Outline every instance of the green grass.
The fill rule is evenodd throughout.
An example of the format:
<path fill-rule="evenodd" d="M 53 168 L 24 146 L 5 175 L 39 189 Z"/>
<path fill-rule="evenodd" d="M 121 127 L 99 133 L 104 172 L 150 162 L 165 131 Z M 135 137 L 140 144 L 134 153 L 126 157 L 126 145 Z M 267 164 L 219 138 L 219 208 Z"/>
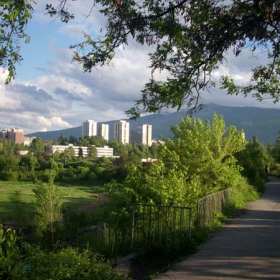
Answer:
<path fill-rule="evenodd" d="M 34 209 L 35 195 L 34 197 L 33 189 L 36 185 L 32 182 L 22 182 L 0 181 L 0 221 L 10 219 L 12 215 L 14 205 L 11 203 L 10 198 L 15 192 L 19 192 L 20 196 L 25 212 L 32 213 Z M 59 183 L 61 184 L 57 184 L 62 201 L 62 207 L 76 207 L 80 205 L 92 202 L 97 200 L 96 196 L 94 196 L 94 193 L 104 193 L 104 189 L 103 185 L 87 184 L 75 185 L 77 184 L 63 184 Z"/>

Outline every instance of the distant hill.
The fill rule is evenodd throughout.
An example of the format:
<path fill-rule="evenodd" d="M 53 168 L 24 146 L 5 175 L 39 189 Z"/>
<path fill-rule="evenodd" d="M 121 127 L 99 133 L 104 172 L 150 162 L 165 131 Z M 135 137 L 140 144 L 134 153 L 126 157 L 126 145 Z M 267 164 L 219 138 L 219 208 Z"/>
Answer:
<path fill-rule="evenodd" d="M 274 143 L 280 129 L 280 109 L 272 109 L 252 107 L 232 107 L 213 104 L 208 104 L 200 111 L 194 114 L 193 117 L 205 120 L 212 120 L 214 112 L 215 113 L 223 116 L 227 126 L 232 125 L 236 126 L 238 130 L 244 130 L 246 139 L 250 141 L 255 134 L 263 144 Z M 171 138 L 172 134 L 170 131 L 170 125 L 177 125 L 180 121 L 180 120 L 186 116 L 186 111 L 182 111 L 178 112 L 165 114 L 154 114 L 142 117 L 134 121 L 125 119 L 130 122 L 130 129 L 134 131 L 139 124 L 151 124 L 153 132 L 153 139 L 160 139 L 160 135 Z M 37 132 L 26 135 L 29 136 L 35 136 L 46 140 L 51 139 L 57 140 L 63 133 L 68 139 L 71 135 L 79 138 L 82 134 L 82 126 L 72 128 L 54 131 L 41 132 Z M 111 140 L 113 137 L 113 131 L 114 123 L 118 120 L 103 122 L 109 124 L 109 134 Z"/>

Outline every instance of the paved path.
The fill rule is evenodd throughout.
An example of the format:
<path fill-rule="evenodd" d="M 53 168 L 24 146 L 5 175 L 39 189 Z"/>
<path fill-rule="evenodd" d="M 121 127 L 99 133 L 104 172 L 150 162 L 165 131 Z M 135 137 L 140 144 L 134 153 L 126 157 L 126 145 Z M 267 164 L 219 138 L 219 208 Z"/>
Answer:
<path fill-rule="evenodd" d="M 176 265 L 166 272 L 158 276 L 156 280 L 171 280 L 191 279 L 202 280 L 221 279 L 225 280 L 238 279 L 280 279 L 280 180 L 272 177 L 270 182 L 266 184 L 266 189 L 261 199 L 251 203 L 248 206 L 248 211 L 237 218 L 234 219 L 215 234 L 211 240 L 203 245 L 198 252 L 186 260 Z"/>

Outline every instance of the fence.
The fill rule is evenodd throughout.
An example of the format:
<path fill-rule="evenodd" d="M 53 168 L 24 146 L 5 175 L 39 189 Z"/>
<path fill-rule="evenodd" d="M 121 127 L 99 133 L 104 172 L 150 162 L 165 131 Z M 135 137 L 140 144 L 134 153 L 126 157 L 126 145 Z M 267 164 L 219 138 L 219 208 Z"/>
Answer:
<path fill-rule="evenodd" d="M 120 218 L 116 218 L 112 223 L 102 223 L 97 225 L 93 222 L 79 227 L 58 229 L 51 237 L 49 232 L 41 241 L 43 246 L 47 247 L 59 242 L 77 247 L 89 246 L 95 250 L 106 255 L 109 259 L 115 257 L 119 254 L 128 253 L 136 249 L 143 249 L 152 248 L 155 246 L 166 249 L 174 249 L 182 247 L 191 237 L 192 221 L 197 220 L 197 226 L 201 227 L 205 227 L 213 220 L 215 213 L 222 212 L 224 206 L 230 202 L 232 192 L 231 188 L 200 199 L 197 203 L 197 215 L 193 217 L 192 207 L 165 206 L 144 204 L 137 204 L 132 206 L 131 213 L 131 220 L 128 216 Z M 28 238 L 34 241 L 39 241 L 34 236 L 34 230 L 28 230 Z"/>
<path fill-rule="evenodd" d="M 229 204 L 231 198 L 232 192 L 232 188 L 231 190 L 230 188 L 225 190 L 212 194 L 201 199 L 197 202 L 197 223 L 199 227 L 204 227 L 208 225 L 213 219 L 215 215 L 215 213 L 222 213 L 223 210 L 225 206 Z"/>
<path fill-rule="evenodd" d="M 131 211 L 131 220 L 126 216 L 117 217 L 113 222 L 97 226 L 87 226 L 82 229 L 76 230 L 74 234 L 76 246 L 80 246 L 83 244 L 87 244 L 103 253 L 110 258 L 116 257 L 118 255 L 128 253 L 136 250 L 145 250 L 149 248 L 159 247 L 165 249 L 172 249 L 181 248 L 191 237 L 192 208 L 188 207 L 166 206 L 143 204 L 137 204 L 132 206 Z"/>
<path fill-rule="evenodd" d="M 189 207 L 165 206 L 142 204 L 136 204 L 138 205 L 133 205 L 131 215 L 131 248 L 144 249 L 154 246 L 159 246 L 166 249 L 170 248 L 174 248 L 181 245 L 181 243 L 191 238 L 191 231 L 192 209 Z"/>

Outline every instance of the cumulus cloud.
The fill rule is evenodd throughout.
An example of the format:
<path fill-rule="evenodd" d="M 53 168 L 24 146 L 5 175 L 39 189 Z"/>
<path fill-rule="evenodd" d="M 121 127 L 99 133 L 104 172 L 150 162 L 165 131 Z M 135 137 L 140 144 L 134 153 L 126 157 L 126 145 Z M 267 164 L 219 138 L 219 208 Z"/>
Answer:
<path fill-rule="evenodd" d="M 99 122 L 126 118 L 124 111 L 133 106 L 135 100 L 139 99 L 145 83 L 149 81 L 150 74 L 148 53 L 153 51 L 154 46 L 143 46 L 131 41 L 129 46 L 120 46 L 109 66 L 93 69 L 91 73 L 84 73 L 81 65 L 71 61 L 73 53 L 66 46 L 65 40 L 71 42 L 80 42 L 82 31 L 90 32 L 93 36 L 98 36 L 100 29 L 104 30 L 105 20 L 101 14 L 95 11 L 99 8 L 94 8 L 90 17 L 86 17 L 90 11 L 93 1 L 85 0 L 69 1 L 68 11 L 75 11 L 76 18 L 64 26 L 57 18 L 53 23 L 51 18 L 44 16 L 44 5 L 38 0 L 32 24 L 40 23 L 52 30 L 50 40 L 46 39 L 48 45 L 35 45 L 30 44 L 26 60 L 32 60 L 35 52 L 41 55 L 42 48 L 46 53 L 46 48 L 51 54 L 45 60 L 44 64 L 34 61 L 35 68 L 31 68 L 27 65 L 24 71 L 32 73 L 33 78 L 14 82 L 8 86 L 4 85 L 5 75 L 0 72 L 0 127 L 17 126 L 24 128 L 26 133 L 67 128 L 81 125 L 87 119 L 93 119 Z M 250 71 L 255 65 L 268 62 L 266 56 L 261 53 L 253 58 L 249 48 L 238 58 L 229 52 L 227 59 L 220 69 L 216 70 L 212 77 L 218 80 L 225 72 L 231 75 L 241 84 L 246 83 L 250 78 Z M 212 102 L 223 105 L 239 106 L 280 107 L 267 101 L 260 103 L 250 97 L 236 96 L 228 96 L 224 91 L 211 87 L 210 91 L 202 94 L 202 103 Z M 157 78 L 166 79 L 166 73 L 157 73 Z M 42 39 L 46 35 L 42 30 Z"/>

